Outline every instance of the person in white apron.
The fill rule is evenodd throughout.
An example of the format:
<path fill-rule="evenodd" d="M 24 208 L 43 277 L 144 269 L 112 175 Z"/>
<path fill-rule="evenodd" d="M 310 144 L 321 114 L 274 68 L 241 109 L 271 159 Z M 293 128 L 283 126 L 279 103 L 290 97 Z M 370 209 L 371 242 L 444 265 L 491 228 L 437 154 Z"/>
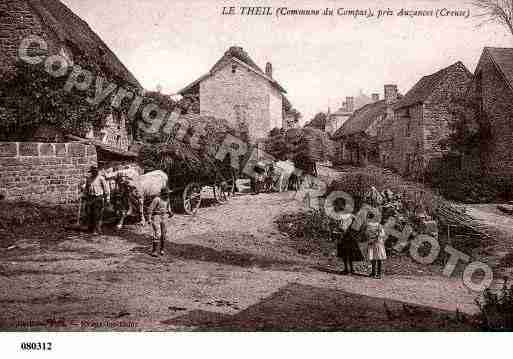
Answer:
<path fill-rule="evenodd" d="M 383 274 L 383 263 L 386 259 L 385 240 L 387 236 L 383 226 L 375 219 L 375 215 L 373 212 L 369 212 L 367 216 L 367 221 L 364 232 L 368 244 L 367 253 L 368 259 L 371 263 L 372 269 L 370 277 L 381 279 Z"/>

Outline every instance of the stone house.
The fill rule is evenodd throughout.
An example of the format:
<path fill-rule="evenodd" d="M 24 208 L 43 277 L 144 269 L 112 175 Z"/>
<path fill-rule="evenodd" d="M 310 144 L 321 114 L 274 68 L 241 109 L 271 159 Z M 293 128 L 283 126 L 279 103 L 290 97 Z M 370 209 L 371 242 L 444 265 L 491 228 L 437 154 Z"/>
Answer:
<path fill-rule="evenodd" d="M 483 174 L 488 175 L 509 178 L 513 178 L 513 64 L 513 48 L 496 48 L 486 47 L 483 51 L 475 71 L 473 88 L 480 105 L 480 127 L 486 131 L 486 135 L 483 139 L 479 150 L 481 167 Z"/>
<path fill-rule="evenodd" d="M 29 36 L 37 36 L 44 39 L 49 48 L 45 50 L 38 48 L 37 54 L 45 57 L 55 55 L 62 55 L 69 64 L 75 64 L 86 65 L 93 71 L 95 76 L 101 76 L 113 82 L 117 85 L 137 92 L 143 89 L 138 81 L 101 39 L 89 26 L 89 25 L 58 0 L 11 0 L 0 2 L 0 79 L 16 72 L 18 57 L 18 50 L 23 39 Z M 105 119 L 103 128 L 90 129 L 73 135 L 90 138 L 119 150 L 127 150 L 132 140 L 126 114 L 120 111 L 113 111 L 112 115 Z M 20 131 L 13 127 L 12 134 L 17 136 L 16 140 L 32 140 L 48 142 L 62 142 L 66 140 L 56 128 L 50 128 L 43 127 L 28 135 L 23 131 L 21 135 L 27 135 L 31 138 L 20 138 Z M 0 117 L 12 109 L 0 106 Z M 0 139 L 6 141 L 15 139 L 4 134 Z M 8 98 L 9 92 L 0 91 L 0 97 Z"/>
<path fill-rule="evenodd" d="M 385 98 L 381 101 L 378 94 L 373 94 L 372 98 L 374 102 L 365 105 L 354 112 L 346 122 L 334 133 L 332 137 L 337 143 L 337 149 L 336 158 L 338 163 L 346 163 L 356 165 L 364 166 L 370 162 L 376 164 L 380 163 L 378 140 L 378 132 L 382 126 L 382 123 L 393 117 L 393 107 L 400 96 L 396 85 L 384 85 L 384 92 Z"/>
<path fill-rule="evenodd" d="M 237 131 L 247 133 L 250 139 L 255 141 L 266 137 L 272 128 L 282 128 L 287 126 L 286 121 L 287 117 L 286 113 L 291 107 L 284 95 L 286 91 L 273 77 L 273 69 L 271 63 L 266 64 L 265 72 L 256 64 L 242 48 L 233 46 L 228 49 L 207 74 L 202 76 L 178 92 L 181 96 L 192 96 L 199 100 L 201 117 L 213 117 L 227 120 Z"/>
<path fill-rule="evenodd" d="M 472 80 L 473 76 L 461 61 L 456 63 L 437 72 L 423 77 L 418 81 L 394 107 L 394 117 L 386 122 L 379 134 L 380 154 L 383 166 L 391 167 L 403 175 L 419 177 L 428 169 L 435 171 L 441 158 L 447 149 L 442 147 L 440 141 L 448 136 L 450 131 L 448 123 L 455 118 L 450 109 L 450 105 L 454 98 L 465 95 Z"/>

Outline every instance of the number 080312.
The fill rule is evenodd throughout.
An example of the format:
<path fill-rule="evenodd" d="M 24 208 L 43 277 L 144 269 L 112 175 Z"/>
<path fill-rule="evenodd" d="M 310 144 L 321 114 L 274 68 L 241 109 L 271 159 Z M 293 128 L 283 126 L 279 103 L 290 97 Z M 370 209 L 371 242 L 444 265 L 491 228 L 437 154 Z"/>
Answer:
<path fill-rule="evenodd" d="M 48 351 L 52 350 L 52 343 L 50 342 L 22 342 L 21 345 L 21 350 L 28 351 Z"/>

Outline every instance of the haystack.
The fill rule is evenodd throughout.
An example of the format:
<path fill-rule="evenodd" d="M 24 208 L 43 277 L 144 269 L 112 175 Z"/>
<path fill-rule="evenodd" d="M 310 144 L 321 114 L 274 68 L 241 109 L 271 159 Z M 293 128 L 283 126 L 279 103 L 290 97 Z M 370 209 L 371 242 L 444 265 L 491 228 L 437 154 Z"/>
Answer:
<path fill-rule="evenodd" d="M 231 127 L 227 121 L 211 117 L 207 118 L 201 117 L 197 114 L 180 115 L 180 124 L 174 127 L 164 143 L 152 145 L 146 145 L 141 149 L 140 156 L 146 171 L 159 169 L 164 171 L 168 174 L 171 185 L 176 185 L 180 186 L 192 181 L 209 182 L 226 174 L 230 169 L 230 160 L 218 161 L 215 157 L 226 136 L 235 134 L 235 130 Z M 185 136 L 178 141 L 177 137 L 178 131 L 186 131 Z"/>

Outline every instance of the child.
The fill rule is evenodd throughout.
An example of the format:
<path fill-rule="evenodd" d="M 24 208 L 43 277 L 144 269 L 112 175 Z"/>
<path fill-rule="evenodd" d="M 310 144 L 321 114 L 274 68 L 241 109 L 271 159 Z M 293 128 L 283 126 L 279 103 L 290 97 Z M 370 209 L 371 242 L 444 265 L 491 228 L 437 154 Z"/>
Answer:
<path fill-rule="evenodd" d="M 341 215 L 339 219 L 335 223 L 335 227 L 332 232 L 332 234 L 336 240 L 337 252 L 337 257 L 343 259 L 344 267 L 343 274 L 355 274 L 354 269 L 353 262 L 358 262 L 364 260 L 357 242 L 359 232 L 352 227 L 356 217 L 350 213 Z M 341 212 L 345 207 L 345 201 L 339 197 L 334 204 L 334 210 L 337 212 Z"/>
<path fill-rule="evenodd" d="M 382 279 L 382 270 L 383 262 L 386 258 L 385 244 L 386 234 L 382 225 L 375 219 L 375 215 L 373 212 L 369 212 L 367 216 L 367 223 L 365 227 L 365 235 L 368 242 L 368 258 L 371 262 L 372 267 L 372 271 L 370 276 L 378 279 Z"/>
<path fill-rule="evenodd" d="M 160 255 L 162 256 L 164 253 L 164 243 L 166 236 L 167 231 L 165 219 L 165 215 L 168 214 L 170 218 L 174 215 L 171 209 L 169 190 L 165 188 L 161 190 L 160 196 L 156 196 L 153 200 L 150 206 L 149 211 L 149 217 L 154 233 L 152 253 L 150 254 L 154 257 L 158 256 L 157 255 L 157 245 L 160 238 Z M 159 228 L 160 230 L 160 237 L 159 234 Z"/>

